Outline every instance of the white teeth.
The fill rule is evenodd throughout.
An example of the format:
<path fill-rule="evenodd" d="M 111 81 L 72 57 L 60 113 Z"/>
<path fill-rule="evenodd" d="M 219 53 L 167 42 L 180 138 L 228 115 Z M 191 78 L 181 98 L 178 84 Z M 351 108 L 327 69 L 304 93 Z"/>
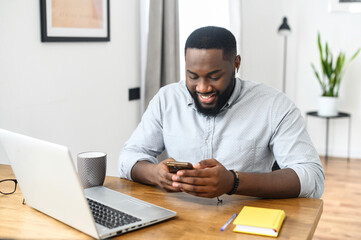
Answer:
<path fill-rule="evenodd" d="M 212 96 L 199 96 L 204 99 L 208 99 Z"/>

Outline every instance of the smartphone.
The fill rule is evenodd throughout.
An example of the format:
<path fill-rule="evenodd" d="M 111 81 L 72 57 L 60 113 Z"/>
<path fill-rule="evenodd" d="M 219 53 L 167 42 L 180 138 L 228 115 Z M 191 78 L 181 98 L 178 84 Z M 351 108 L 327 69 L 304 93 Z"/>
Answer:
<path fill-rule="evenodd" d="M 193 169 L 193 165 L 191 163 L 187 162 L 182 162 L 170 161 L 165 164 L 167 165 L 170 172 L 171 173 L 176 173 L 177 171 L 187 169 L 185 170 Z"/>

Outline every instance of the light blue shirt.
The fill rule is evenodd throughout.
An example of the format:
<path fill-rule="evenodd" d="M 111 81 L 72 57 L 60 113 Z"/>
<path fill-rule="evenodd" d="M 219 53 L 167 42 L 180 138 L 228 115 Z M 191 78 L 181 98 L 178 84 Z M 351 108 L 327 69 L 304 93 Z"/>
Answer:
<path fill-rule="evenodd" d="M 324 190 L 324 171 L 316 150 L 313 145 L 306 130 L 304 120 L 295 104 L 282 93 L 263 84 L 237 79 L 234 90 L 229 100 L 218 114 L 214 117 L 205 116 L 198 112 L 193 99 L 187 89 L 184 81 L 168 85 L 160 89 L 149 105 L 140 123 L 120 153 L 119 162 L 119 169 L 120 177 L 131 179 L 131 170 L 135 163 L 142 160 L 158 163 L 157 156 L 166 150 L 167 156 L 173 158 L 177 161 L 186 161 L 194 164 L 204 159 L 214 158 L 228 169 L 233 169 L 240 172 L 250 172 L 263 173 L 271 171 L 273 164 L 276 160 L 281 169 L 290 168 L 294 170 L 299 178 L 301 185 L 300 197 L 320 198 Z"/>

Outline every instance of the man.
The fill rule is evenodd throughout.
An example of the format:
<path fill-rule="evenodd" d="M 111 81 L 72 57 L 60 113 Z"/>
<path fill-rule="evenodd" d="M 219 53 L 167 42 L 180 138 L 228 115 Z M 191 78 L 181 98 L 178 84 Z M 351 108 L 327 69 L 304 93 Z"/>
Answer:
<path fill-rule="evenodd" d="M 236 42 L 232 33 L 225 29 L 217 27 L 206 27 L 195 30 L 188 38 L 185 46 L 186 80 L 163 87 L 151 101 L 137 128 L 122 150 L 119 159 L 119 171 L 121 177 L 152 185 L 157 185 L 170 192 L 182 191 L 196 196 L 212 198 L 227 193 L 272 198 L 306 197 L 320 198 L 324 189 L 324 172 L 317 153 L 311 142 L 305 127 L 304 121 L 298 109 L 283 93 L 262 84 L 241 80 L 235 77 L 235 73 L 240 67 L 241 58 L 236 53 Z M 174 174 L 170 173 L 166 165 L 166 161 L 183 161 L 193 163 L 194 170 L 181 170 Z M 156 157 L 165 150 L 169 158 L 159 163 Z M 276 160 L 281 169 L 276 171 L 270 171 Z"/>

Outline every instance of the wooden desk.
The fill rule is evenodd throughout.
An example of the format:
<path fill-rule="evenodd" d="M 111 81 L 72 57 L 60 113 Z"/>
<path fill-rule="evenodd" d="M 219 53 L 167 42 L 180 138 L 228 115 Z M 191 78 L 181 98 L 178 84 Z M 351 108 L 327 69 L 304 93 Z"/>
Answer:
<path fill-rule="evenodd" d="M 244 205 L 282 209 L 286 212 L 286 217 L 278 239 L 311 239 L 319 221 L 323 208 L 323 201 L 318 199 L 297 198 L 293 199 L 263 199 L 234 195 L 230 196 L 226 195 L 220 197 L 224 203 L 217 205 L 217 199 L 208 199 L 195 197 L 184 193 L 168 193 L 158 188 L 144 185 L 113 177 L 106 177 L 104 186 L 177 212 L 177 216 L 164 222 L 118 236 L 119 239 L 192 239 L 198 238 L 203 239 L 273 239 L 266 237 L 237 233 L 233 233 L 233 225 L 229 226 L 224 232 L 219 231 L 221 227 L 233 213 L 238 213 Z M 26 205 L 22 205 L 23 198 L 19 187 L 13 195 L 0 195 L 0 238 L 17 239 L 90 239 L 90 237 Z M 11 178 L 15 177 L 9 165 L 0 165 L 0 179 Z"/>

